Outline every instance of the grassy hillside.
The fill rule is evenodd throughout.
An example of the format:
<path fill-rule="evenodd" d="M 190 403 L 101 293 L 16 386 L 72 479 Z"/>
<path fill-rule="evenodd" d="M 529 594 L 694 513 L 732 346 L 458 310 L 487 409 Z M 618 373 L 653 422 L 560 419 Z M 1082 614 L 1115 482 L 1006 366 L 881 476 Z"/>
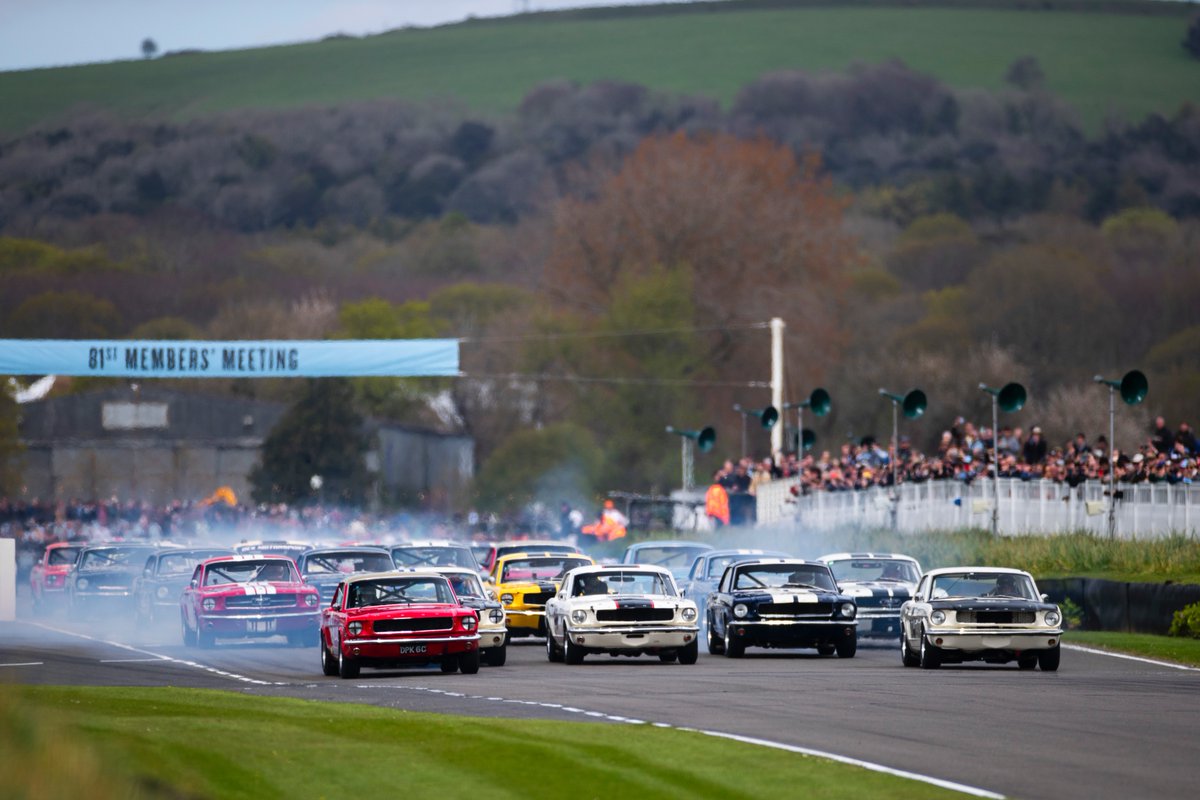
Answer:
<path fill-rule="evenodd" d="M 1188 20 L 1188 9 L 1157 6 L 1155 15 L 952 8 L 842 7 L 753 7 L 708 14 L 703 4 L 654 12 L 645 8 L 587 14 L 543 14 L 291 46 L 186 55 L 79 67 L 0 73 L 0 129 L 15 131 L 86 104 L 130 114 L 194 115 L 240 108 L 332 103 L 388 97 L 418 100 L 452 97 L 470 107 L 492 112 L 512 109 L 533 85 L 560 77 L 584 82 L 607 78 L 633 81 L 666 90 L 698 93 L 729 101 L 741 86 L 765 72 L 782 69 L 839 70 L 856 61 L 873 62 L 896 57 L 957 87 L 999 87 L 1008 64 L 1022 56 L 1036 56 L 1048 76 L 1048 88 L 1072 103 L 1090 125 L 1112 112 L 1138 117 L 1152 111 L 1171 113 L 1184 101 L 1200 101 L 1200 61 L 1189 59 L 1180 45 Z"/>

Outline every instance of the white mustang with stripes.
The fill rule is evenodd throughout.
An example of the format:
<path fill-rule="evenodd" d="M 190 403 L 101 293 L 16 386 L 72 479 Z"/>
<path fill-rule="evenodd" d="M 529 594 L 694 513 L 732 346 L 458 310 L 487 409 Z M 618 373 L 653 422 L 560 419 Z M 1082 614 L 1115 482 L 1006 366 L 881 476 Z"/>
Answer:
<path fill-rule="evenodd" d="M 670 570 L 650 565 L 624 564 L 615 566 L 590 566 L 573 569 L 565 575 L 559 592 L 546 603 L 547 655 L 550 661 L 565 661 L 570 664 L 580 664 L 588 653 L 632 656 L 657 655 L 661 661 L 694 664 L 698 657 L 698 612 L 694 602 L 681 598 Z"/>

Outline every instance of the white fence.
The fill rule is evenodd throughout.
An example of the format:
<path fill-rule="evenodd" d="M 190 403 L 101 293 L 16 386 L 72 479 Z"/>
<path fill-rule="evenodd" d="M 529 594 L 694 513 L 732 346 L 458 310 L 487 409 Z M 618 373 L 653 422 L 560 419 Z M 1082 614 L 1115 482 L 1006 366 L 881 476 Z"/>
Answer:
<path fill-rule="evenodd" d="M 1107 485 L 1092 481 L 1074 488 L 1049 481 L 1000 480 L 999 485 L 999 532 L 1006 535 L 1041 534 L 1087 531 L 1103 535 L 1108 533 Z M 799 480 L 792 478 L 758 487 L 757 510 L 759 525 L 795 520 L 807 528 L 826 529 L 891 526 L 891 496 L 887 488 L 839 492 L 816 491 L 800 497 L 790 491 Z M 897 529 L 907 531 L 971 527 L 990 528 L 993 499 L 992 481 L 978 479 L 970 484 L 950 480 L 900 485 L 896 522 Z M 1200 531 L 1200 485 L 1117 484 L 1116 535 L 1121 538 L 1159 538 L 1174 534 L 1197 535 Z"/>

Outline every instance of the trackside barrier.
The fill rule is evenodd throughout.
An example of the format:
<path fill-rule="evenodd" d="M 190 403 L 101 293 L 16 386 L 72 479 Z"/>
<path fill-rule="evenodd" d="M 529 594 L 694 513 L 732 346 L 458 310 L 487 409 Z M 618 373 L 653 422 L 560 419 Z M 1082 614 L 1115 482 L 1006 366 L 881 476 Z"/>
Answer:
<path fill-rule="evenodd" d="M 1081 531 L 1107 536 L 1107 485 L 1094 480 L 1073 488 L 1062 482 L 1000 479 L 999 530 L 1002 535 L 1045 535 Z M 890 527 L 891 490 L 879 487 L 858 491 L 816 491 L 798 496 L 791 491 L 799 479 L 789 478 L 757 487 L 757 512 L 759 525 L 793 521 L 813 530 Z M 902 531 L 989 527 L 993 499 L 991 482 L 981 478 L 970 483 L 950 480 L 900 484 L 898 496 L 897 527 Z M 1117 484 L 1117 537 L 1125 539 L 1152 539 L 1177 534 L 1196 536 L 1200 531 L 1200 486 L 1185 484 Z"/>
<path fill-rule="evenodd" d="M 1063 579 L 1039 579 L 1038 586 L 1054 602 L 1071 601 L 1082 610 L 1081 627 L 1085 630 L 1115 631 L 1163 635 L 1168 632 L 1176 611 L 1200 601 L 1200 585 L 1169 583 L 1129 583 L 1089 578 L 1067 578 Z"/>
<path fill-rule="evenodd" d="M 15 539 L 0 539 L 0 621 L 15 621 L 16 612 L 16 584 L 17 576 Z"/>

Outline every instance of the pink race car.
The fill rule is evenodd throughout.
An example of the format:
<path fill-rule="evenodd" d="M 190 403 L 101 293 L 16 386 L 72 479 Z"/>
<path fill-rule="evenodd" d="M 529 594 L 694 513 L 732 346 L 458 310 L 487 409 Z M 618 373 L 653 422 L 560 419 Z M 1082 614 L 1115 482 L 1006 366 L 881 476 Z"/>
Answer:
<path fill-rule="evenodd" d="M 320 596 L 316 588 L 303 583 L 295 564 L 290 558 L 279 556 L 246 555 L 211 558 L 198 564 L 180 599 L 184 644 L 204 648 L 212 646 L 218 638 L 256 638 L 284 635 L 291 645 L 307 645 L 317 642 Z"/>
<path fill-rule="evenodd" d="M 66 600 L 67 584 L 67 577 L 83 545 L 61 542 L 51 544 L 47 546 L 40 561 L 32 567 L 30 577 L 33 605 L 35 610 L 40 611 L 53 602 L 62 602 Z"/>

